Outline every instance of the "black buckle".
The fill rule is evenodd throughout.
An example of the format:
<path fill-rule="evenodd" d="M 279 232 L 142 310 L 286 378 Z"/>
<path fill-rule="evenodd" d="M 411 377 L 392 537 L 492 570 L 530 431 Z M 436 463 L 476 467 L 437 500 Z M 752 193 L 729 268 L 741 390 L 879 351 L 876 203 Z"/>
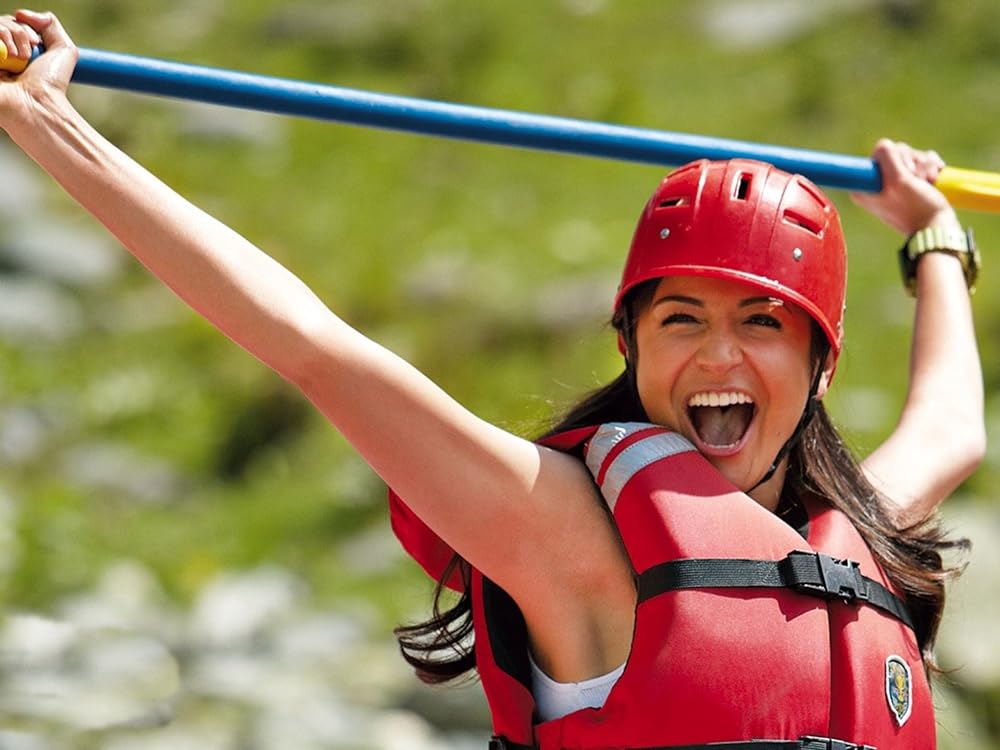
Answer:
<path fill-rule="evenodd" d="M 851 560 L 840 560 L 824 554 L 799 551 L 794 551 L 789 554 L 789 558 L 801 556 L 813 558 L 818 566 L 819 580 L 804 582 L 800 580 L 794 583 L 794 587 L 807 593 L 829 599 L 840 599 L 846 602 L 852 602 L 856 600 L 868 601 L 870 598 L 868 581 L 861 575 L 859 563 Z"/>
<path fill-rule="evenodd" d="M 804 736 L 799 740 L 802 744 L 803 750 L 877 750 L 875 747 L 867 745 L 851 743 L 846 742 L 829 738 L 813 736 Z"/>
<path fill-rule="evenodd" d="M 826 592 L 832 597 L 851 602 L 859 599 L 865 601 L 869 600 L 869 592 L 868 583 L 860 573 L 860 563 L 850 560 L 838 560 L 823 554 L 818 554 L 820 570 Z"/>

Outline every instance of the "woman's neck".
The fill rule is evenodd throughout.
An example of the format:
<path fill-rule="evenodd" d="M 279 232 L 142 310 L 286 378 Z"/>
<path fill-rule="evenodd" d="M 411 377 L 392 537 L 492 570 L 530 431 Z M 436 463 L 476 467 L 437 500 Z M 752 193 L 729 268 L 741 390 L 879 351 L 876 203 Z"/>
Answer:
<path fill-rule="evenodd" d="M 788 458 L 784 458 L 767 481 L 751 489 L 747 494 L 763 507 L 773 513 L 778 509 L 784 485 Z"/>

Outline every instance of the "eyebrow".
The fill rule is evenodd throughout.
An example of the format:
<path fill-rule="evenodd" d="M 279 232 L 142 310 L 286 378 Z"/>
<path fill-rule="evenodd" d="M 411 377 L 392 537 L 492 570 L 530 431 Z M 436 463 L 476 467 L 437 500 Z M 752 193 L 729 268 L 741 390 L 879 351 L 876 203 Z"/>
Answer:
<path fill-rule="evenodd" d="M 700 300 L 696 298 L 679 295 L 666 295 L 656 300 L 653 304 L 656 306 L 668 302 L 676 302 L 700 307 L 704 307 L 704 303 Z"/>
<path fill-rule="evenodd" d="M 706 306 L 703 301 L 697 298 L 690 297 L 683 295 L 666 295 L 654 301 L 653 305 L 656 306 L 668 302 L 674 302 L 691 305 L 702 308 Z M 775 304 L 784 305 L 783 301 L 776 297 L 766 295 L 743 299 L 738 303 L 738 307 L 742 308 L 749 307 L 760 304 Z"/>

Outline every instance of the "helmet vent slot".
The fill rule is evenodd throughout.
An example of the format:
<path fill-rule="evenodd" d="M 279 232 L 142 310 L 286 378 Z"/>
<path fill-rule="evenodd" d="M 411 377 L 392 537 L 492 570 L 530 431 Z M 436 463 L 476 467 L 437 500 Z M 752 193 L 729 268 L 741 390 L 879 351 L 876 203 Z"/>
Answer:
<path fill-rule="evenodd" d="M 796 212 L 786 210 L 783 216 L 783 222 L 794 225 L 803 229 L 818 237 L 822 237 L 822 228 L 820 224 Z"/>
<path fill-rule="evenodd" d="M 749 190 L 751 182 L 751 175 L 747 174 L 742 174 L 735 186 L 734 197 L 737 200 L 746 200 Z"/>
<path fill-rule="evenodd" d="M 667 208 L 687 205 L 688 201 L 686 197 L 680 196 L 682 197 L 676 197 L 663 200 L 658 204 L 658 208 Z"/>

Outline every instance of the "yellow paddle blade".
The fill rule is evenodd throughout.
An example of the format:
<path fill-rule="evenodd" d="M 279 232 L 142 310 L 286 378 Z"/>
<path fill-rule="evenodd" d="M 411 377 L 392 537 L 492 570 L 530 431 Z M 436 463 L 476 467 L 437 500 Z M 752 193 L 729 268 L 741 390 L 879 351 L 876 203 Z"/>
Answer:
<path fill-rule="evenodd" d="M 1000 174 L 952 167 L 945 167 L 940 173 L 935 183 L 936 187 L 946 196 L 954 207 L 986 212 L 1000 212 Z"/>
<path fill-rule="evenodd" d="M 16 74 L 23 72 L 27 66 L 29 61 L 18 57 L 9 57 L 5 44 L 0 44 L 0 70 Z"/>

